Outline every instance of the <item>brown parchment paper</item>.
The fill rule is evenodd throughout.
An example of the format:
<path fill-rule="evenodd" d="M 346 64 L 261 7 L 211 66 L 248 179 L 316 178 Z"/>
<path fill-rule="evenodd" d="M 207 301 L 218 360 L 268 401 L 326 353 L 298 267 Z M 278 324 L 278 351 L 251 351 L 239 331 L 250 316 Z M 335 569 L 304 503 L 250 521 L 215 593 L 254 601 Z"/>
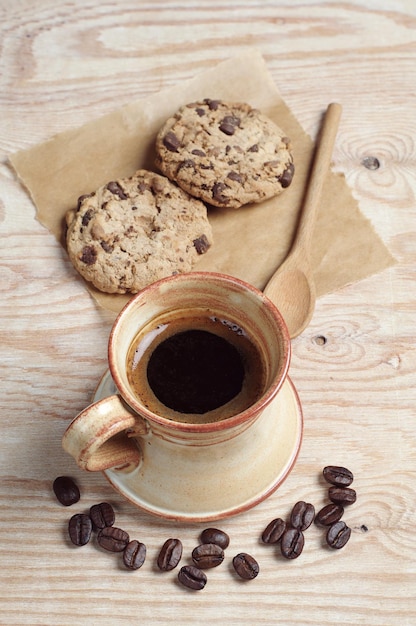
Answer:
<path fill-rule="evenodd" d="M 209 214 L 214 236 L 214 246 L 199 260 L 195 269 L 227 273 L 249 282 L 261 289 L 288 253 L 295 230 L 313 154 L 313 144 L 282 99 L 261 55 L 257 50 L 248 50 L 237 58 L 225 61 L 198 75 L 194 79 L 144 99 L 133 102 L 83 126 L 54 136 L 51 140 L 10 156 L 11 164 L 30 194 L 36 207 L 38 219 L 62 244 L 65 212 L 76 205 L 77 198 L 116 178 L 130 176 L 140 167 L 154 170 L 154 138 L 162 123 L 182 105 L 205 97 L 247 102 L 260 109 L 282 127 L 292 141 L 296 171 L 292 185 L 276 198 L 257 205 L 249 205 L 240 209 L 210 209 Z M 380 271 L 393 264 L 394 260 L 368 221 L 361 213 L 342 175 L 330 172 L 326 179 L 313 240 L 312 264 L 319 296 Z M 90 285 L 84 283 L 100 305 L 117 313 L 131 296 L 103 294 Z"/>

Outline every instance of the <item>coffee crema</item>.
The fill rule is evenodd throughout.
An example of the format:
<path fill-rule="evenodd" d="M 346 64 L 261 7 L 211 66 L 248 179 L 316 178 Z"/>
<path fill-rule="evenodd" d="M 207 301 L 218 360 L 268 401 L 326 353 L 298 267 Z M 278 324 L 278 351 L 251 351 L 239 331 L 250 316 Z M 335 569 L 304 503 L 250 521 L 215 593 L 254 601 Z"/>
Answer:
<path fill-rule="evenodd" d="M 127 358 L 127 377 L 133 393 L 146 408 L 168 419 L 190 423 L 213 422 L 238 414 L 256 402 L 264 392 L 266 375 L 261 350 L 256 341 L 237 323 L 232 320 L 222 318 L 208 311 L 187 311 L 171 315 L 167 314 L 157 318 L 138 333 L 130 346 Z"/>

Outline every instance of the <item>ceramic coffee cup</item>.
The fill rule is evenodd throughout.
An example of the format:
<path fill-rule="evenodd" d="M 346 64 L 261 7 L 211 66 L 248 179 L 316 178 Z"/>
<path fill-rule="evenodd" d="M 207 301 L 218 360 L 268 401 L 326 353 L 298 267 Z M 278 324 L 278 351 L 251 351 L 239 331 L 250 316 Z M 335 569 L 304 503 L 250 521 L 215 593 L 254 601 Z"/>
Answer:
<path fill-rule="evenodd" d="M 128 488 L 134 493 L 149 489 L 150 499 L 158 499 L 157 508 L 169 510 L 169 498 L 180 497 L 184 508 L 191 511 L 202 484 L 198 485 L 201 476 L 218 476 L 219 485 L 229 470 L 228 464 L 250 457 L 250 446 L 255 457 L 257 432 L 250 436 L 250 430 L 278 395 L 287 378 L 291 353 L 290 339 L 283 318 L 270 300 L 254 287 L 231 276 L 208 272 L 194 272 L 166 278 L 152 284 L 131 299 L 118 316 L 111 330 L 108 347 L 108 361 L 115 392 L 99 399 L 75 417 L 64 434 L 63 446 L 81 468 L 91 471 L 112 470 L 134 475 L 134 485 Z M 262 436 L 265 441 L 274 434 L 267 433 Z M 184 361 L 177 368 L 175 359 Z"/>

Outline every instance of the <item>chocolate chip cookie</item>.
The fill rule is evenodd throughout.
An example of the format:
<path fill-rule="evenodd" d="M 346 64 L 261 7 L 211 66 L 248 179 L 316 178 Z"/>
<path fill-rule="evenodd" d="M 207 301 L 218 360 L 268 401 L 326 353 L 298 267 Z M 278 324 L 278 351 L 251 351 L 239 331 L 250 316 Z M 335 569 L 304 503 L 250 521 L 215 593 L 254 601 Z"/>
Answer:
<path fill-rule="evenodd" d="M 156 140 L 156 166 L 168 177 L 193 196 L 217 207 L 238 208 L 247 203 L 257 203 L 279 194 L 292 183 L 294 169 L 290 140 L 276 124 L 258 110 L 245 103 L 229 103 L 218 100 L 206 99 L 181 107 L 174 116 L 168 119 L 158 134 Z"/>
<path fill-rule="evenodd" d="M 198 258 L 208 250 L 212 243 L 212 231 L 207 216 L 206 206 L 200 201 L 192 197 L 164 176 L 145 170 L 138 170 L 133 177 L 110 182 L 93 193 L 79 198 L 78 208 L 67 213 L 67 250 L 73 265 L 83 277 L 101 291 L 111 293 L 135 293 L 156 280 L 173 274 L 190 271 Z"/>

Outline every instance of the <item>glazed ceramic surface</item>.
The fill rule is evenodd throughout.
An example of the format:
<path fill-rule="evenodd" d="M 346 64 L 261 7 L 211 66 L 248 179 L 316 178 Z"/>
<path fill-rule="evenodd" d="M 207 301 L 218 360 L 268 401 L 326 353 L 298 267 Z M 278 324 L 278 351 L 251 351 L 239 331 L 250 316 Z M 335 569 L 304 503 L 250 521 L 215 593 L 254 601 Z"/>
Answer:
<path fill-rule="evenodd" d="M 190 522 L 213 520 L 235 515 L 254 506 L 272 494 L 287 477 L 294 465 L 300 449 L 303 430 L 303 420 L 301 406 L 297 392 L 288 376 L 281 390 L 275 399 L 263 412 L 258 421 L 238 437 L 216 445 L 194 447 L 180 446 L 151 435 L 140 440 L 143 453 L 141 465 L 131 472 L 126 472 L 109 469 L 103 473 L 116 490 L 135 505 L 149 512 L 162 517 Z M 113 394 L 116 388 L 109 371 L 102 378 L 94 397 L 95 401 Z"/>

